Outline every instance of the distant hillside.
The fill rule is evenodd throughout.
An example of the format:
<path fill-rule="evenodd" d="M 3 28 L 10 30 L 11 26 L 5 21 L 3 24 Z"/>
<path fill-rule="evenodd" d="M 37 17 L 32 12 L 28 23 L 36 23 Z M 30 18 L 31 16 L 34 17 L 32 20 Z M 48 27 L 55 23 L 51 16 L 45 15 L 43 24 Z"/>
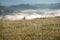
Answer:
<path fill-rule="evenodd" d="M 7 7 L 3 6 L 0 6 L 0 16 L 2 13 L 2 9 L 6 15 L 7 14 L 15 12 L 19 12 L 20 10 L 31 9 L 47 9 L 45 8 L 50 9 L 60 9 L 60 3 L 55 3 L 57 4 L 34 4 L 36 5 L 25 4 L 15 5 Z"/>
<path fill-rule="evenodd" d="M 60 9 L 60 3 L 55 3 L 57 4 L 38 4 L 34 6 L 37 8 L 41 8 L 42 9 L 46 8 L 53 9 Z"/>

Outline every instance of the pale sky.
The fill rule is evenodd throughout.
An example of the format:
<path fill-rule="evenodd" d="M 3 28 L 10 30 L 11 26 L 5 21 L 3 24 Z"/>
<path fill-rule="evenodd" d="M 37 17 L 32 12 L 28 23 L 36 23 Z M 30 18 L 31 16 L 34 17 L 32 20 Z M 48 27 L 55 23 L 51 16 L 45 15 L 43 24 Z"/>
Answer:
<path fill-rule="evenodd" d="M 0 0 L 0 4 L 3 5 L 13 5 L 24 4 L 44 4 L 47 3 L 45 4 L 52 3 L 60 3 L 60 0 Z"/>

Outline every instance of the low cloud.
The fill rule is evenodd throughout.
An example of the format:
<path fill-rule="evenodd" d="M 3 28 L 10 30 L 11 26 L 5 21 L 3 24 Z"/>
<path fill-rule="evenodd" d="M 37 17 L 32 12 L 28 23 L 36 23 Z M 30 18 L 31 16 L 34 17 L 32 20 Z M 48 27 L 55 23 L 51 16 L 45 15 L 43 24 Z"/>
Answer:
<path fill-rule="evenodd" d="M 7 20 L 23 20 L 25 17 L 25 20 L 29 20 L 33 19 L 38 18 L 51 17 L 60 16 L 60 9 L 54 9 L 56 10 L 48 9 L 29 9 L 25 10 L 21 10 L 20 12 L 14 13 L 12 14 L 14 15 L 10 14 L 12 15 L 7 15 L 7 14 L 3 16 L 0 16 L 0 19 Z"/>

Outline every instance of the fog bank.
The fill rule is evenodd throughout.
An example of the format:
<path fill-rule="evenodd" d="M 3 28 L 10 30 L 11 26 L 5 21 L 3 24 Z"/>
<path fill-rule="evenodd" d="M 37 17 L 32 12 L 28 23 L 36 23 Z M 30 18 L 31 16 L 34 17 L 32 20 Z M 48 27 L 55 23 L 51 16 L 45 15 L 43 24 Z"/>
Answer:
<path fill-rule="evenodd" d="M 0 16 L 0 19 L 7 20 L 23 20 L 25 17 L 25 20 L 31 20 L 37 18 L 42 18 L 49 17 L 53 17 L 60 16 L 60 9 L 53 10 L 51 9 L 30 9 L 26 10 L 22 10 L 19 12 L 11 14 L 12 15 L 7 14 L 3 16 Z"/>

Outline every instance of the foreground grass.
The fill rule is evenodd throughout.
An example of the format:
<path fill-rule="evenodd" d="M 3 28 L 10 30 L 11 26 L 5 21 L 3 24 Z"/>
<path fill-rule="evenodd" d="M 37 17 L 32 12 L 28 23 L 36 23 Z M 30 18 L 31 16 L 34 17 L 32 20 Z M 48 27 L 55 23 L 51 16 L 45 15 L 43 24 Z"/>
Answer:
<path fill-rule="evenodd" d="M 41 19 L 28 20 L 14 21 L 0 21 L 0 40 L 60 40 L 60 18 L 45 18 Z"/>

